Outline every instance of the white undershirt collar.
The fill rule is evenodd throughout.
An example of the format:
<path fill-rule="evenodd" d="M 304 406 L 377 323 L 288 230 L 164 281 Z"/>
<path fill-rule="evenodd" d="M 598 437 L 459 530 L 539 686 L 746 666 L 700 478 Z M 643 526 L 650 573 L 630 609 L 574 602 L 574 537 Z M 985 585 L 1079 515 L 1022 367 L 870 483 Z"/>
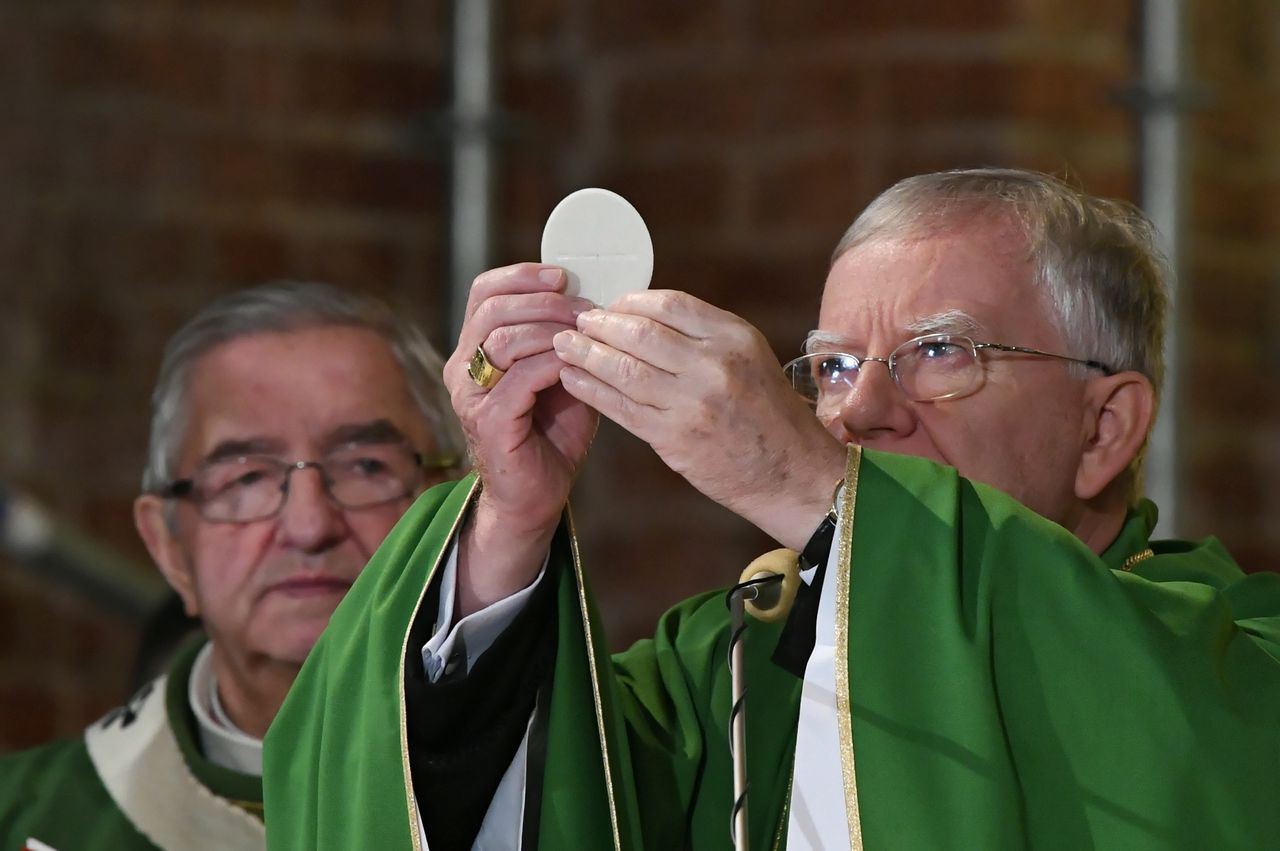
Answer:
<path fill-rule="evenodd" d="M 188 690 L 188 699 L 197 722 L 202 750 L 206 758 L 217 765 L 242 773 L 260 777 L 262 773 L 262 741 L 240 730 L 226 713 L 218 696 L 216 676 L 212 663 L 212 643 L 206 643 L 199 652 L 192 666 Z"/>

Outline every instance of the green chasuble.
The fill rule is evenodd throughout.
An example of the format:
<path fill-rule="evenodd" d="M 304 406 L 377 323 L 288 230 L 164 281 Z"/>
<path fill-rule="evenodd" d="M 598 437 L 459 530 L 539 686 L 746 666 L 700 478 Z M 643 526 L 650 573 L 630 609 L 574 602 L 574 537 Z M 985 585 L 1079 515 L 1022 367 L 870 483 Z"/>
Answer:
<path fill-rule="evenodd" d="M 35 749 L 0 757 L 0 850 L 51 848 L 60 851 L 79 849 L 165 849 L 242 851 L 265 848 L 265 832 L 261 819 L 261 779 L 216 765 L 200 754 L 198 726 L 188 703 L 189 676 L 202 642 L 194 642 L 178 654 L 168 673 L 143 687 L 126 706 L 118 708 L 89 727 L 81 738 L 58 741 Z"/>
<path fill-rule="evenodd" d="M 1280 769 L 1280 574 L 1244 575 L 1217 542 L 1150 542 L 1155 507 L 1144 502 L 1103 556 L 1006 496 L 926 460 L 854 449 L 851 535 L 835 544 L 848 558 L 848 573 L 826 577 L 847 627 L 845 653 L 837 652 L 837 680 L 848 684 L 841 736 L 846 798 L 866 849 L 1254 849 L 1280 847 L 1280 809 L 1273 800 Z M 586 589 L 570 524 L 554 542 L 547 574 L 558 590 L 558 644 L 549 714 L 538 848 L 728 849 L 732 777 L 729 749 L 728 615 L 722 591 L 687 600 L 662 617 L 655 636 L 610 659 Z M 412 808 L 402 675 L 409 624 L 475 490 L 473 479 L 429 491 L 401 521 L 339 608 L 268 734 L 265 755 L 268 836 L 272 849 L 422 848 Z M 784 847 L 801 681 L 769 660 L 783 626 L 749 622 L 745 640 L 750 833 L 754 849 Z M 447 803 L 421 802 L 422 819 L 448 818 Z"/>

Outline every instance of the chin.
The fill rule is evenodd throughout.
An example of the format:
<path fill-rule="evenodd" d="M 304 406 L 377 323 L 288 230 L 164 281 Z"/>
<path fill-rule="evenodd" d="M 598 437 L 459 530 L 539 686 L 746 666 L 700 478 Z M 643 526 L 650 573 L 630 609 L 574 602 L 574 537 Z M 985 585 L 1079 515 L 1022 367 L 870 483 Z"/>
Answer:
<path fill-rule="evenodd" d="M 267 648 L 265 654 L 279 663 L 301 665 L 317 642 L 329 620 L 327 616 L 321 621 L 310 620 L 306 622 L 285 626 L 277 625 L 268 640 L 263 644 Z"/>

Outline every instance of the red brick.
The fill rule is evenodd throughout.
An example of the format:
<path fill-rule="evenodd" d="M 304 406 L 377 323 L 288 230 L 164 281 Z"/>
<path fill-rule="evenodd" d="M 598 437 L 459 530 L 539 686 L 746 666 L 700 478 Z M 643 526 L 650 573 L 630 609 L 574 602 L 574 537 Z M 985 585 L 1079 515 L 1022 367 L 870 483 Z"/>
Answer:
<path fill-rule="evenodd" d="M 868 155 L 854 142 L 839 149 L 788 158 L 761 166 L 752 218 L 766 228 L 793 226 L 804 226 L 823 234 L 832 249 L 839 237 L 860 211 L 882 187 L 871 186 L 867 167 Z"/>
<path fill-rule="evenodd" d="M 139 284 L 146 286 L 160 285 L 186 278 L 195 266 L 198 239 L 195 226 L 166 222 L 139 224 L 131 267 L 134 280 Z"/>
<path fill-rule="evenodd" d="M 1052 132 L 1072 133 L 1085 129 L 1090 136 L 1108 132 L 1132 133 L 1133 114 L 1117 100 L 1117 93 L 1129 84 L 1132 70 L 1126 67 L 1097 66 L 1078 63 L 1024 61 L 1007 69 L 1010 107 L 1017 115 L 1038 119 L 1042 127 Z"/>
<path fill-rule="evenodd" d="M 797 353 L 802 337 L 816 321 L 822 285 L 826 274 L 828 247 L 820 253 L 815 251 L 807 257 L 795 259 L 757 256 L 738 250 L 693 253 L 657 252 L 654 286 L 684 290 L 706 301 L 738 314 L 765 332 L 776 352 L 790 356 Z"/>
<path fill-rule="evenodd" d="M 1116 3 L 1109 0 L 1037 0 L 1029 4 L 1024 2 L 1023 19 L 1031 24 L 1050 29 L 1056 34 L 1067 34 L 1097 32 L 1112 34 L 1119 37 L 1132 33 L 1132 28 L 1137 26 L 1137 17 L 1140 11 L 1136 4 Z"/>
<path fill-rule="evenodd" d="M 228 66 L 227 101 L 234 110 L 248 114 L 265 113 L 277 115 L 291 114 L 298 99 L 298 90 L 301 84 L 297 49 L 274 42 L 252 42 L 243 44 L 235 44 L 228 47 Z"/>
<path fill-rule="evenodd" d="M 695 45 L 700 49 L 709 49 L 725 42 L 730 36 L 728 16 L 723 13 L 723 6 L 712 2 L 690 3 L 679 0 L 652 0 L 646 3 L 599 3 L 592 6 L 592 42 L 604 49 L 640 50 L 650 46 Z"/>
<path fill-rule="evenodd" d="M 401 246 L 388 239 L 361 240 L 349 239 L 326 239 L 314 242 L 304 247 L 299 265 L 300 275 L 305 278 L 325 281 L 364 290 L 385 297 L 402 277 L 404 265 L 404 252 Z"/>
<path fill-rule="evenodd" d="M 184 172 L 190 152 L 188 139 L 154 128 L 145 128 L 115 117 L 77 121 L 62 131 L 63 137 L 69 141 L 65 176 L 77 187 L 92 187 L 95 192 L 134 195 L 143 187 L 153 190 L 163 185 L 176 181 L 178 175 Z M 96 140 L 92 146 L 82 146 L 79 141 L 88 138 Z"/>
<path fill-rule="evenodd" d="M 68 294 L 47 305 L 48 312 L 43 318 L 44 325 L 52 332 L 52 339 L 61 339 L 61 344 L 50 348 L 47 363 L 53 367 L 79 368 L 89 364 L 99 375 L 116 367 L 118 361 L 124 327 L 110 306 L 92 289 Z M 58 333 L 64 329 L 72 333 Z"/>
<path fill-rule="evenodd" d="M 221 105 L 225 91 L 227 50 L 223 45 L 179 32 L 151 33 L 111 32 L 90 25 L 66 28 L 54 34 L 50 49 L 50 75 L 55 86 L 72 91 L 127 91 L 129 95 L 154 97 L 183 106 L 210 109 Z"/>
<path fill-rule="evenodd" d="M 406 211 L 430 211 L 442 198 L 444 175 L 442 166 L 403 156 L 381 156 L 352 154 L 338 150 L 307 149 L 294 153 L 291 163 L 295 181 L 294 196 L 304 203 L 338 207 L 373 208 Z"/>
<path fill-rule="evenodd" d="M 501 140 L 507 147 L 520 148 L 533 144 L 556 151 L 566 138 L 572 138 L 581 121 L 579 101 L 581 94 L 572 72 L 562 67 L 549 71 L 522 71 L 510 73 L 501 83 L 499 101 L 509 123 L 501 128 Z"/>
<path fill-rule="evenodd" d="M 880 186 L 887 188 L 903 178 L 920 174 L 951 169 L 985 166 L 1027 166 L 1026 162 L 1013 154 L 1007 139 L 980 136 L 961 140 L 952 140 L 946 145 L 932 138 L 913 139 L 892 147 L 875 157 L 869 165 L 874 171 L 874 180 Z"/>
<path fill-rule="evenodd" d="M 372 0 L 368 2 L 353 3 L 348 0 L 312 0 L 304 7 L 307 25 L 325 32 L 327 40 L 336 37 L 348 43 L 391 49 L 409 46 L 416 50 L 425 50 L 437 55 L 447 52 L 451 30 L 451 4 L 432 0 Z"/>
<path fill-rule="evenodd" d="M 513 151 L 504 158 L 501 176 L 495 189 L 497 201 L 496 208 L 502 220 L 502 232 L 521 225 L 526 231 L 539 232 L 555 205 L 566 192 L 559 182 L 554 171 L 556 163 L 554 152 L 538 146 L 532 146 L 529 150 L 521 149 Z M 536 251 L 537 245 L 523 247 L 527 251 Z"/>
<path fill-rule="evenodd" d="M 864 62 L 852 55 L 848 61 L 838 64 L 804 62 L 800 63 L 770 63 L 747 92 L 758 104 L 756 121 L 761 131 L 787 136 L 809 133 L 845 134 L 863 131 L 880 117 L 876 110 L 883 96 L 881 82 L 887 71 L 884 65 Z"/>
<path fill-rule="evenodd" d="M 896 63 L 885 68 L 880 78 L 878 107 L 881 111 L 882 120 L 905 126 L 986 121 L 1007 116 L 1011 108 L 1011 88 L 1015 85 L 1016 69 L 1005 62 L 979 60 L 975 61 L 922 61 Z"/>
<path fill-rule="evenodd" d="M 213 258 L 212 273 L 215 278 L 241 286 L 252 285 L 276 278 L 290 277 L 294 268 L 288 240 L 277 233 L 245 228 L 219 230 L 213 237 Z"/>
<path fill-rule="evenodd" d="M 762 41 L 775 40 L 824 39 L 865 35 L 878 32 L 923 30 L 961 33 L 1007 25 L 1012 3 L 1007 0 L 924 0 L 911 5 L 909 12 L 896 0 L 866 0 L 856 3 L 833 3 L 822 0 L 797 0 L 787 3 L 756 0 L 750 6 L 754 35 Z"/>
<path fill-rule="evenodd" d="M 290 151 L 267 143 L 235 138 L 223 137 L 201 142 L 195 147 L 193 184 L 203 199 L 221 202 L 260 203 L 288 196 L 292 192 L 294 160 Z"/>
<path fill-rule="evenodd" d="M 416 58 L 313 51 L 298 57 L 297 106 L 306 114 L 334 115 L 355 117 L 366 116 L 408 117 L 436 109 L 447 93 L 443 70 L 437 62 Z"/>
<path fill-rule="evenodd" d="M 725 166 L 718 162 L 696 162 L 654 166 L 618 164 L 600 173 L 600 185 L 613 190 L 627 197 L 645 219 L 655 239 L 662 238 L 676 242 L 703 236 L 721 221 L 727 198 L 727 174 Z"/>
<path fill-rule="evenodd" d="M 571 19 L 571 11 L 566 0 L 526 0 L 526 2 L 507 4 L 501 8 L 498 21 L 503 37 L 522 44 L 528 41 L 556 40 L 564 33 Z"/>
<path fill-rule="evenodd" d="M 296 0 L 201 0 L 199 8 L 203 16 L 216 18 L 223 22 L 250 22 L 260 25 L 269 23 L 279 26 L 284 26 L 299 19 L 299 10 L 306 8 Z M 135 20 L 164 20 L 184 12 L 189 13 L 189 8 L 170 0 L 95 0 L 94 5 L 100 7 L 114 18 L 129 17 Z"/>
<path fill-rule="evenodd" d="M 59 150 L 49 143 L 50 127 L 45 122 L 31 121 L 7 123 L 0 128 L 0 179 L 8 189 L 9 196 L 19 193 L 45 191 L 55 185 L 59 168 L 58 158 Z"/>
<path fill-rule="evenodd" d="M 62 731 L 58 726 L 58 702 L 55 693 L 47 687 L 40 684 L 21 681 L 4 682 L 0 690 L 0 735 L 0 750 L 18 750 L 36 746 L 52 739 Z"/>
<path fill-rule="evenodd" d="M 77 217 L 66 223 L 61 248 L 64 253 L 64 271 L 72 280 L 95 281 L 101 288 L 129 283 L 129 260 L 133 247 L 131 229 L 127 222 L 101 215 L 91 214 Z M 96 299 L 96 294 L 88 293 L 89 298 Z"/>
<path fill-rule="evenodd" d="M 1195 202 L 1190 209 L 1190 226 L 1204 236 L 1222 240 L 1264 242 L 1274 237 L 1280 224 L 1280 217 L 1274 200 L 1280 192 L 1280 177 L 1264 175 L 1243 175 L 1234 177 L 1218 169 L 1204 169 L 1194 176 L 1188 191 Z"/>
<path fill-rule="evenodd" d="M 669 70 L 651 71 L 625 78 L 620 82 L 614 100 L 612 130 L 622 151 L 630 151 L 651 143 L 676 141 L 685 145 L 720 143 L 725 139 L 743 135 L 760 126 L 763 116 L 759 109 L 758 92 L 763 84 L 764 71 L 745 67 L 698 69 L 677 72 Z"/>

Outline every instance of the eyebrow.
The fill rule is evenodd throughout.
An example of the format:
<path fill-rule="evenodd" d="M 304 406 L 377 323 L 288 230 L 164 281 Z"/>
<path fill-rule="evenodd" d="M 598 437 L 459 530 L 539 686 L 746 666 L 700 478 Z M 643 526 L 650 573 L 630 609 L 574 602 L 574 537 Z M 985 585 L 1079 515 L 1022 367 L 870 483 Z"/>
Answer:
<path fill-rule="evenodd" d="M 206 464 L 247 455 L 273 455 L 280 454 L 284 449 L 284 444 L 277 439 L 261 437 L 239 438 L 223 440 L 214 446 L 212 450 L 204 456 L 201 463 Z"/>
<path fill-rule="evenodd" d="M 405 434 L 388 420 L 379 419 L 361 423 L 344 424 L 330 431 L 321 444 L 325 451 L 341 446 L 352 444 L 370 444 L 409 443 Z"/>
<path fill-rule="evenodd" d="M 970 336 L 980 332 L 983 326 L 972 316 L 966 312 L 958 309 L 951 309 L 915 319 L 904 327 L 904 333 L 910 337 L 921 336 L 928 334 L 950 334 Z M 821 351 L 846 351 L 853 346 L 849 338 L 833 333 L 820 330 L 811 330 L 806 336 L 802 349 L 806 354 Z"/>
<path fill-rule="evenodd" d="M 914 335 L 933 334 L 946 334 L 971 335 L 981 330 L 982 326 L 973 316 L 961 310 L 951 309 L 918 319 L 906 326 L 906 330 Z"/>
<path fill-rule="evenodd" d="M 330 431 L 321 441 L 319 449 L 322 455 L 338 447 L 354 444 L 374 444 L 409 443 L 402 431 L 385 418 L 366 422 L 343 424 Z M 248 455 L 265 455 L 280 456 L 287 450 L 286 444 L 278 438 L 257 436 L 246 438 L 235 438 L 224 440 L 215 445 L 203 458 L 201 463 L 206 464 Z"/>

